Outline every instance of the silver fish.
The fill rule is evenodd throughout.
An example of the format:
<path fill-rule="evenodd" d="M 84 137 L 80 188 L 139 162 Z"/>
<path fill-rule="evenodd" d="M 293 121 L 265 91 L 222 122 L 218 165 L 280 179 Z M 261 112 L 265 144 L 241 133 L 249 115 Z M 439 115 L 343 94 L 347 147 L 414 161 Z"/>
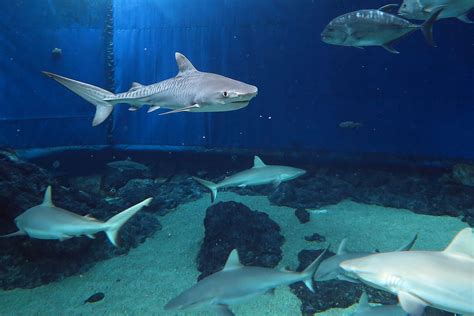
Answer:
<path fill-rule="evenodd" d="M 247 106 L 251 100 L 256 96 L 258 91 L 257 87 L 232 79 L 216 74 L 198 71 L 184 55 L 176 52 L 175 56 L 179 71 L 175 77 L 150 85 L 143 85 L 135 82 L 129 91 L 123 93 L 115 94 L 98 87 L 44 71 L 45 75 L 55 80 L 97 107 L 92 125 L 96 126 L 103 122 L 112 112 L 115 104 L 126 103 L 130 105 L 129 110 L 134 111 L 145 105 L 150 105 L 148 112 L 163 108 L 172 110 L 160 115 L 182 112 L 217 112 L 238 110 Z"/>
<path fill-rule="evenodd" d="M 439 19 L 456 18 L 466 23 L 474 23 L 474 21 L 469 19 L 468 14 L 474 7 L 474 0 L 404 0 L 398 12 L 399 15 L 409 19 L 422 20 L 426 19 L 438 8 L 442 7 L 444 9 L 439 16 Z"/>
<path fill-rule="evenodd" d="M 435 46 L 432 35 L 432 27 L 438 16 L 443 9 L 441 8 L 432 13 L 430 17 L 421 25 L 414 24 L 398 16 L 385 12 L 392 8 L 393 4 L 383 7 L 378 10 L 361 10 L 348 13 L 334 19 L 326 26 L 321 35 L 322 41 L 329 44 L 361 48 L 365 46 L 381 46 L 391 53 L 400 53 L 393 48 L 394 43 L 401 38 L 417 30 L 421 30 L 430 45 Z"/>

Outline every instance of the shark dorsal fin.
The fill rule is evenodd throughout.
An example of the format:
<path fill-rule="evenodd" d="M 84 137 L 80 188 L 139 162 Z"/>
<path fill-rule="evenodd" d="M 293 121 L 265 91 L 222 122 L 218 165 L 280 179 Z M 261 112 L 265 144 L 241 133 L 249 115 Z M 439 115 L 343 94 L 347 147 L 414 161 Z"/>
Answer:
<path fill-rule="evenodd" d="M 254 166 L 252 167 L 256 168 L 260 168 L 266 166 L 264 162 L 257 156 L 254 156 Z"/>
<path fill-rule="evenodd" d="M 237 269 L 242 267 L 242 265 L 240 262 L 240 261 L 237 249 L 233 249 L 229 255 L 223 269 L 224 271 L 229 270 Z"/>
<path fill-rule="evenodd" d="M 176 52 L 175 55 L 176 60 L 179 71 L 178 76 L 181 75 L 191 72 L 197 71 L 190 61 L 183 55 L 180 53 Z"/>
<path fill-rule="evenodd" d="M 364 290 L 359 300 L 359 304 L 358 305 L 357 310 L 362 311 L 360 310 L 365 310 L 369 308 L 370 308 L 368 300 L 368 296 L 366 292 Z"/>
<path fill-rule="evenodd" d="M 339 246 L 337 251 L 337 255 L 343 254 L 347 253 L 346 249 L 344 248 L 346 248 L 347 238 L 344 238 L 341 242 Z"/>
<path fill-rule="evenodd" d="M 143 85 L 137 82 L 132 82 L 131 89 L 130 87 L 129 91 L 134 91 L 138 89 L 143 87 Z"/>
<path fill-rule="evenodd" d="M 45 192 L 42 204 L 40 205 L 47 206 L 54 206 L 52 199 L 51 186 L 48 186 Z"/>
<path fill-rule="evenodd" d="M 460 254 L 474 258 L 474 234 L 471 228 L 468 227 L 460 231 L 454 238 L 444 251 L 446 253 Z"/>

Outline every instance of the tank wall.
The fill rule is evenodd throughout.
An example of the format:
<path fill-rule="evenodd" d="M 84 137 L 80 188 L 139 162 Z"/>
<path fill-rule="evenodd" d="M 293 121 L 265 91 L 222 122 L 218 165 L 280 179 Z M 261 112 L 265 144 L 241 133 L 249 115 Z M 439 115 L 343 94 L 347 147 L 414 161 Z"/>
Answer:
<path fill-rule="evenodd" d="M 173 53 L 178 51 L 186 55 L 199 70 L 217 73 L 259 86 L 259 94 L 246 109 L 233 112 L 207 114 L 187 113 L 159 116 L 157 112 L 147 114 L 145 109 L 131 113 L 124 104 L 114 110 L 113 126 L 107 123 L 95 128 L 90 127 L 93 113 L 91 105 L 39 73 L 45 69 L 105 88 L 105 47 L 103 34 L 107 3 L 79 1 L 65 7 L 58 1 L 42 2 L 33 7 L 9 8 L 5 14 L 15 16 L 1 22 L 6 31 L 0 34 L 7 45 L 1 48 L 3 71 L 0 91 L 4 105 L 0 110 L 2 141 L 17 147 L 39 147 L 65 145 L 119 144 L 126 145 L 168 145 L 231 148 L 321 150 L 345 152 L 371 152 L 473 158 L 474 147 L 470 145 L 474 136 L 472 125 L 474 117 L 473 60 L 474 51 L 473 26 L 453 19 L 436 22 L 434 34 L 439 47 L 431 48 L 424 41 L 420 31 L 400 40 L 396 47 L 402 54 L 395 55 L 378 48 L 359 49 L 326 45 L 318 39 L 322 29 L 335 16 L 361 8 L 359 4 L 329 1 L 255 1 L 185 0 L 142 1 L 114 0 L 114 23 L 115 89 L 119 92 L 128 90 L 133 81 L 149 84 L 174 76 L 177 71 Z M 349 120 L 360 122 L 364 125 L 356 130 L 339 128 L 338 123 Z M 59 61 L 51 58 L 51 48 L 62 47 L 63 55 Z M 384 4 L 378 1 L 368 1 L 366 8 L 376 8 Z"/>

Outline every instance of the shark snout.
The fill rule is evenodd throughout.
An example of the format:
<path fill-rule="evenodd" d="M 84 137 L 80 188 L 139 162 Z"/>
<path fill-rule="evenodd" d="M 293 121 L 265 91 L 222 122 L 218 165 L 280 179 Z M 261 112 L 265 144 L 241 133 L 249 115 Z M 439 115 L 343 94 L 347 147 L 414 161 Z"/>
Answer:
<path fill-rule="evenodd" d="M 237 92 L 237 94 L 238 98 L 242 101 L 247 101 L 251 99 L 257 95 L 258 93 L 258 89 L 256 86 L 248 85 L 245 88 L 240 91 Z"/>

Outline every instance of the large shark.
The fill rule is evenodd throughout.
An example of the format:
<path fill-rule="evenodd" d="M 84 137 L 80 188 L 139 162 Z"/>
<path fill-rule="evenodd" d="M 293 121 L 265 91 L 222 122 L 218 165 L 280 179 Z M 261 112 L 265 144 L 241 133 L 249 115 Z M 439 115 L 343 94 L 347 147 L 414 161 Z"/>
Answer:
<path fill-rule="evenodd" d="M 96 233 L 104 231 L 112 244 L 118 246 L 119 242 L 119 238 L 118 234 L 122 226 L 136 213 L 151 202 L 152 198 L 147 199 L 115 215 L 105 222 L 100 221 L 88 215 L 84 216 L 79 215 L 55 206 L 52 201 L 51 192 L 51 185 L 46 190 L 42 204 L 33 207 L 27 210 L 15 218 L 15 223 L 19 230 L 11 234 L 0 236 L 1 237 L 9 237 L 27 235 L 32 238 L 41 239 L 52 239 L 63 240 L 84 235 L 93 238 Z"/>
<path fill-rule="evenodd" d="M 236 186 L 241 187 L 261 185 L 268 184 L 272 184 L 276 187 L 282 182 L 294 179 L 306 173 L 305 170 L 287 166 L 273 165 L 266 165 L 258 156 L 254 156 L 254 166 L 250 169 L 239 172 L 226 178 L 217 184 L 210 181 L 207 181 L 193 176 L 193 178 L 211 191 L 211 202 L 214 202 L 217 196 L 218 189 L 226 187 L 234 187 Z"/>
<path fill-rule="evenodd" d="M 415 251 L 384 253 L 375 254 L 365 257 L 342 262 L 340 266 L 348 273 L 358 278 L 368 285 L 390 292 L 397 295 L 401 306 L 405 312 L 413 316 L 422 315 L 426 306 L 429 306 L 449 312 L 460 314 L 474 314 L 474 236 L 472 228 L 466 228 L 460 231 L 444 251 Z"/>
<path fill-rule="evenodd" d="M 356 310 L 351 316 L 405 316 L 407 315 L 402 308 L 398 305 L 383 305 L 371 306 L 369 305 L 367 293 L 364 291 L 360 298 L 358 306 Z"/>
<path fill-rule="evenodd" d="M 338 248 L 336 255 L 323 260 L 315 275 L 315 281 L 328 281 L 333 279 L 337 279 L 354 283 L 358 283 L 359 281 L 345 274 L 343 269 L 339 266 L 341 262 L 348 260 L 353 259 L 364 257 L 374 254 L 374 252 L 351 252 L 346 249 L 347 238 L 344 238 L 341 242 Z M 407 251 L 411 249 L 415 243 L 417 238 L 416 234 L 413 239 L 407 244 L 403 246 L 395 251 Z"/>
<path fill-rule="evenodd" d="M 95 126 L 101 123 L 112 113 L 114 105 L 121 103 L 126 103 L 130 105 L 129 110 L 134 111 L 145 105 L 150 105 L 149 112 L 162 108 L 171 109 L 171 111 L 161 114 L 167 114 L 181 112 L 217 112 L 237 110 L 247 106 L 252 98 L 256 96 L 258 91 L 257 87 L 232 79 L 216 74 L 198 71 L 184 55 L 176 52 L 175 56 L 179 71 L 175 77 L 150 85 L 144 85 L 134 82 L 129 91 L 115 94 L 101 88 L 48 72 L 43 73 L 71 90 L 89 102 L 96 106 L 96 111 L 92 125 Z"/>
<path fill-rule="evenodd" d="M 294 272 L 261 267 L 243 266 L 240 262 L 237 250 L 235 248 L 230 254 L 223 269 L 220 271 L 208 276 L 167 303 L 164 310 L 179 310 L 199 308 L 212 308 L 221 316 L 229 316 L 234 315 L 229 306 L 262 294 L 272 292 L 277 286 L 288 285 L 296 282 L 303 281 L 308 288 L 314 292 L 313 285 L 313 276 L 326 250 L 302 272 Z"/>

